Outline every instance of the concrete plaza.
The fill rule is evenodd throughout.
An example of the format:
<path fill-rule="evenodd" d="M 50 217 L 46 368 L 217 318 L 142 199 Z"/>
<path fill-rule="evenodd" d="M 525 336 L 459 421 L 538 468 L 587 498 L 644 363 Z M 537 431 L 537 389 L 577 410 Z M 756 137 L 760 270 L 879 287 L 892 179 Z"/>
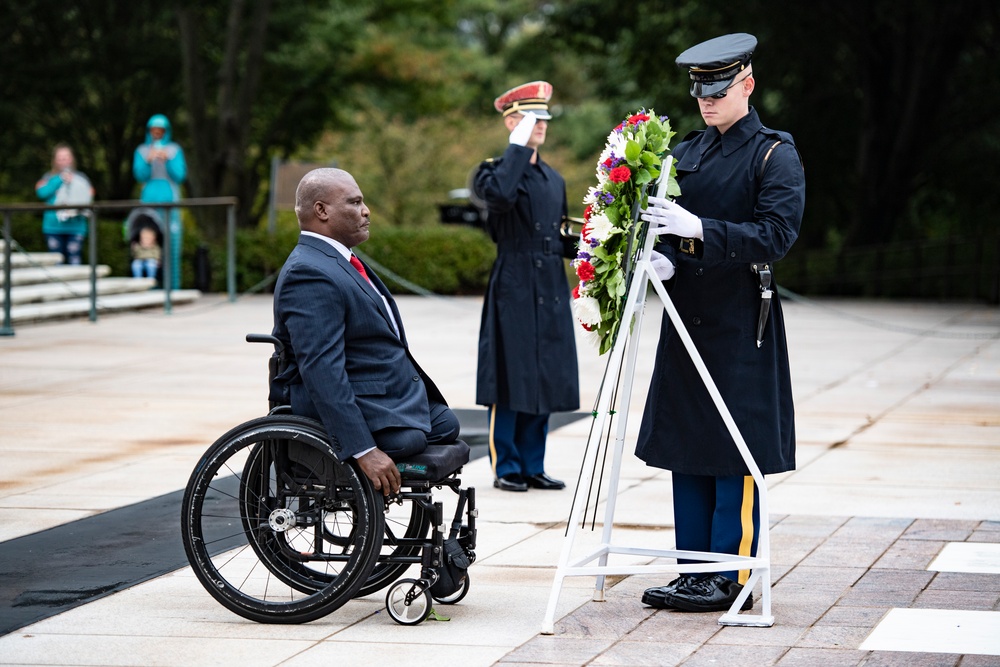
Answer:
<path fill-rule="evenodd" d="M 539 635 L 574 491 L 511 494 L 494 490 L 488 461 L 478 458 L 465 467 L 462 479 L 478 490 L 479 542 L 468 597 L 445 612 L 451 619 L 400 627 L 383 610 L 383 593 L 361 598 L 310 624 L 287 626 L 253 624 L 225 610 L 208 595 L 185 566 L 0 635 L 0 665 L 230 665 L 271 667 L 319 664 L 596 665 L 1000 665 L 1000 309 L 984 305 L 785 300 L 795 398 L 799 457 L 797 471 L 769 477 L 773 628 L 722 627 L 716 614 L 688 614 L 650 609 L 638 601 L 644 587 L 667 582 L 664 576 L 611 576 L 603 603 L 592 601 L 593 577 L 568 578 L 559 598 L 554 635 Z M 230 427 L 266 413 L 266 347 L 244 343 L 244 334 L 271 330 L 270 296 L 245 297 L 233 303 L 211 295 L 166 315 L 161 310 L 25 326 L 0 342 L 0 547 L 181 490 L 206 447 Z M 413 353 L 456 408 L 474 409 L 476 349 L 481 299 L 404 297 L 398 300 Z M 633 399 L 627 414 L 629 427 L 613 536 L 633 544 L 670 549 L 673 537 L 669 473 L 642 465 L 631 452 L 650 373 L 660 314 L 651 304 L 642 329 Z M 547 459 L 548 473 L 574 482 L 592 421 L 586 417 L 552 432 Z M 606 362 L 582 338 L 578 342 L 583 411 L 593 408 Z M 23 579 L 12 604 L 46 593 Z M 140 538 L 145 526 L 122 524 L 114 529 Z M 581 531 L 576 542 L 589 545 L 601 531 Z M 16 581 L 16 562 L 0 574 Z M 44 559 L 45 554 L 23 553 L 24 560 Z"/>

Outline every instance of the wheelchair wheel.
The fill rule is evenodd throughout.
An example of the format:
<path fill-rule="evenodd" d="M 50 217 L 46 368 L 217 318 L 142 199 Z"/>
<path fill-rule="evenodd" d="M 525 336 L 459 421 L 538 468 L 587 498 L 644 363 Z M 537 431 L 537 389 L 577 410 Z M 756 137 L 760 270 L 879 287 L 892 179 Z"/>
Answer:
<path fill-rule="evenodd" d="M 411 499 L 404 499 L 401 504 L 390 504 L 385 514 L 384 538 L 378 562 L 357 596 L 362 597 L 381 590 L 402 575 L 411 565 L 419 564 L 423 546 L 429 533 L 431 518 L 430 513 L 421 502 Z M 412 562 L 398 562 L 405 559 Z"/>
<path fill-rule="evenodd" d="M 331 612 L 353 598 L 374 568 L 384 532 L 382 504 L 366 476 L 360 473 L 353 462 L 346 464 L 337 461 L 320 426 L 310 419 L 288 415 L 262 417 L 234 428 L 212 444 L 191 475 L 182 504 L 182 534 L 185 551 L 199 581 L 222 605 L 245 618 L 264 623 L 306 623 Z"/>
<path fill-rule="evenodd" d="M 390 587 L 386 597 L 386 609 L 393 620 L 402 625 L 417 625 L 427 618 L 431 610 L 431 596 L 428 589 L 422 587 L 419 581 L 412 579 L 401 579 Z"/>

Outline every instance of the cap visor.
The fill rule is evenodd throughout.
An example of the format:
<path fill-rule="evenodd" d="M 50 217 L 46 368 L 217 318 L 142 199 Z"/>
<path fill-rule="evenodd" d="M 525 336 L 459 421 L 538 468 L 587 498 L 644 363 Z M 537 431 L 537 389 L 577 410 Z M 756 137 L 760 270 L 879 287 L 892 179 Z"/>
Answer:
<path fill-rule="evenodd" d="M 727 89 L 732 83 L 735 78 L 735 73 L 732 78 L 721 81 L 704 82 L 698 81 L 692 81 L 690 91 L 691 97 L 700 98 L 710 97 L 719 93 Z"/>

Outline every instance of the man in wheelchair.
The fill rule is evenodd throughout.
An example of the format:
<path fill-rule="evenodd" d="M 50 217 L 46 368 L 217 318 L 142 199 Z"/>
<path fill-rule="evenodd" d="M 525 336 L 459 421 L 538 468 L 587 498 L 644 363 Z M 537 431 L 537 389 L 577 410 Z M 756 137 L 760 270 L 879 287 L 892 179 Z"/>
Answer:
<path fill-rule="evenodd" d="M 290 405 L 293 414 L 311 417 L 321 422 L 339 459 L 353 457 L 376 489 L 387 496 L 399 493 L 402 479 L 395 462 L 421 453 L 428 447 L 456 442 L 461 426 L 436 386 L 411 356 L 397 305 L 383 282 L 350 251 L 369 237 L 370 211 L 354 178 L 341 169 L 323 168 L 306 173 L 297 187 L 295 209 L 301 232 L 299 241 L 285 262 L 275 287 L 273 334 L 284 346 L 284 366 L 271 381 L 270 402 Z"/>

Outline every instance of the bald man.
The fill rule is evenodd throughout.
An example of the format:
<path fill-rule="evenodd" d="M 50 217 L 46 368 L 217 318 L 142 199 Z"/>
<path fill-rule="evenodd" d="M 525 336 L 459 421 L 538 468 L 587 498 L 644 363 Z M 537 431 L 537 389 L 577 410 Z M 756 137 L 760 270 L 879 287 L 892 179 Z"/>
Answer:
<path fill-rule="evenodd" d="M 274 336 L 284 343 L 290 365 L 273 380 L 270 398 L 290 405 L 294 414 L 308 416 L 321 421 L 340 460 L 354 457 L 376 488 L 387 495 L 399 491 L 401 478 L 393 462 L 422 452 L 427 446 L 455 442 L 460 424 L 435 385 L 424 373 L 409 352 L 400 315 L 392 296 L 379 278 L 350 251 L 370 237 L 370 211 L 354 178 L 345 170 L 326 168 L 313 170 L 303 177 L 296 191 L 296 213 L 301 231 L 299 241 L 282 268 L 274 291 Z"/>

